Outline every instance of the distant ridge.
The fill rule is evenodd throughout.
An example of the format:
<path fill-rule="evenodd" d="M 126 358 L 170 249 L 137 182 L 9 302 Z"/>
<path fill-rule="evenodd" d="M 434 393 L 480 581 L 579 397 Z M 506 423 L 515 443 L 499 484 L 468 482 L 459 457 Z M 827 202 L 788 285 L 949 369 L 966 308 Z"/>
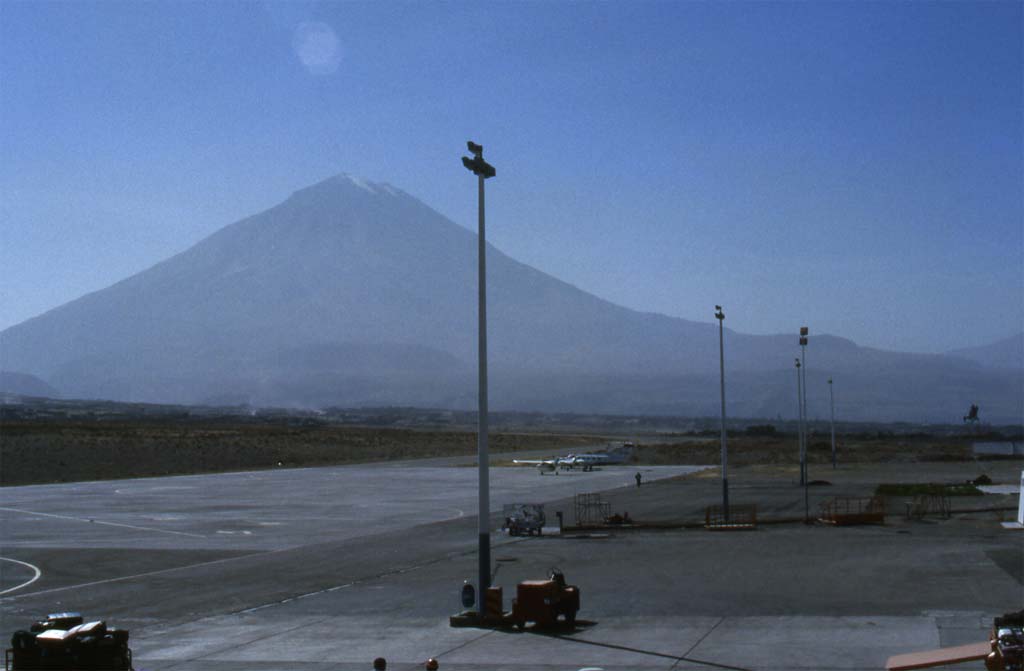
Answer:
<path fill-rule="evenodd" d="M 25 396 L 55 398 L 60 398 L 59 391 L 36 376 L 22 373 L 0 370 L 0 393 L 13 394 Z"/>
<path fill-rule="evenodd" d="M 409 405 L 467 409 L 475 403 L 476 319 L 476 236 L 400 189 L 344 174 L 299 190 L 279 205 L 223 228 L 187 250 L 133 276 L 0 332 L 0 367 L 36 375 L 69 397 L 180 403 L 240 403 L 300 407 Z M 631 310 L 609 302 L 488 248 L 489 320 L 492 402 L 494 409 L 713 416 L 717 411 L 717 326 Z M 955 421 L 975 402 L 986 420 L 1019 422 L 1022 393 L 1020 371 L 984 367 L 962 356 L 908 354 L 863 348 L 844 338 L 812 333 L 808 356 L 809 414 L 827 416 L 827 377 L 836 376 L 837 416 L 851 420 Z M 795 415 L 794 355 L 798 350 L 794 336 L 753 336 L 726 331 L 729 414 L 740 418 Z"/>
<path fill-rule="evenodd" d="M 978 347 L 957 349 L 947 353 L 952 356 L 962 357 L 988 367 L 1021 372 L 1024 368 L 1024 332 Z"/>

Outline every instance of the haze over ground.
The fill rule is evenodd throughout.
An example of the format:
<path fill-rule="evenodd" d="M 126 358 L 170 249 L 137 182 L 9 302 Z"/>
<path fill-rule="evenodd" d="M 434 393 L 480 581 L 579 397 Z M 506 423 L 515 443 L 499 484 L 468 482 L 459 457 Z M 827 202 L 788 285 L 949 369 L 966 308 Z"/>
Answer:
<path fill-rule="evenodd" d="M 727 306 L 728 325 L 744 333 L 791 333 L 802 324 L 870 346 L 928 352 L 982 345 L 1018 332 L 1024 319 L 1022 276 L 1021 3 L 623 3 L 619 4 L 155 3 L 6 3 L 0 5 L 0 115 L 0 211 L 3 300 L 0 327 L 9 326 L 152 265 L 232 221 L 269 207 L 298 189 L 343 171 L 399 185 L 464 226 L 474 225 L 473 181 L 457 162 L 466 138 L 482 142 L 499 172 L 489 191 L 489 239 L 513 257 L 622 305 L 710 323 L 715 302 Z"/>

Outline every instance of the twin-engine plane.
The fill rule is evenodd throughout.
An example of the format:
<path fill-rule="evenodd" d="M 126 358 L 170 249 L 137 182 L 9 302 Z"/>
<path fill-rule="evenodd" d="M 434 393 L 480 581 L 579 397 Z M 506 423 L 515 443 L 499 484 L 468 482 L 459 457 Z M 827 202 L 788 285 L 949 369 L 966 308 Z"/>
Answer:
<path fill-rule="evenodd" d="M 553 473 L 557 475 L 559 470 L 571 470 L 578 468 L 584 471 L 591 471 L 595 466 L 621 464 L 626 463 L 633 455 L 635 444 L 631 442 L 627 442 L 615 448 L 606 451 L 581 454 L 573 454 L 541 460 L 512 460 L 515 465 L 529 465 L 536 466 L 541 475 L 548 473 Z"/>

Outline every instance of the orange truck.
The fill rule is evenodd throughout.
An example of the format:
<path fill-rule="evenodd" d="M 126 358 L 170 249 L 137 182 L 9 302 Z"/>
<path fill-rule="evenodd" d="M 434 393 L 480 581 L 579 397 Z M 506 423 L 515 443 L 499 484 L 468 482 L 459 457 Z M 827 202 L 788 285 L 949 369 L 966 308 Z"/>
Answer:
<path fill-rule="evenodd" d="M 550 627 L 556 625 L 561 616 L 568 625 L 574 624 L 580 605 L 580 592 L 577 586 L 567 585 L 563 574 L 557 570 L 552 570 L 548 580 L 534 580 L 520 582 L 517 586 L 517 593 L 512 605 L 512 610 L 508 619 L 519 628 L 523 628 L 530 621 L 537 627 Z"/>

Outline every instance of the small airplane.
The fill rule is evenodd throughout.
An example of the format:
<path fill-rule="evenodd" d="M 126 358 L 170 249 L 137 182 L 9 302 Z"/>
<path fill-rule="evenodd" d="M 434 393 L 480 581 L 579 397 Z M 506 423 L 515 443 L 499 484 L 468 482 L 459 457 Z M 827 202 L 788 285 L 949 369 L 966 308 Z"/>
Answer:
<path fill-rule="evenodd" d="M 564 470 L 572 470 L 578 467 L 585 471 L 592 471 L 595 465 L 609 465 L 626 463 L 632 456 L 635 446 L 633 442 L 625 442 L 619 446 L 607 451 L 583 454 L 570 454 L 563 457 L 556 457 L 545 460 L 512 460 L 515 465 L 535 465 L 542 475 L 551 472 L 557 475 L 559 469 Z"/>
<path fill-rule="evenodd" d="M 616 447 L 605 451 L 593 453 L 573 455 L 569 455 L 573 467 L 579 466 L 585 471 L 593 470 L 593 467 L 599 465 L 610 465 L 626 463 L 632 456 L 635 449 L 635 444 L 631 442 L 626 442 Z"/>
<path fill-rule="evenodd" d="M 515 465 L 531 465 L 536 466 L 541 475 L 548 473 L 553 473 L 557 476 L 559 468 L 563 470 L 570 470 L 574 467 L 571 462 L 574 456 L 570 454 L 565 457 L 554 457 L 550 459 L 542 460 L 512 460 Z"/>

